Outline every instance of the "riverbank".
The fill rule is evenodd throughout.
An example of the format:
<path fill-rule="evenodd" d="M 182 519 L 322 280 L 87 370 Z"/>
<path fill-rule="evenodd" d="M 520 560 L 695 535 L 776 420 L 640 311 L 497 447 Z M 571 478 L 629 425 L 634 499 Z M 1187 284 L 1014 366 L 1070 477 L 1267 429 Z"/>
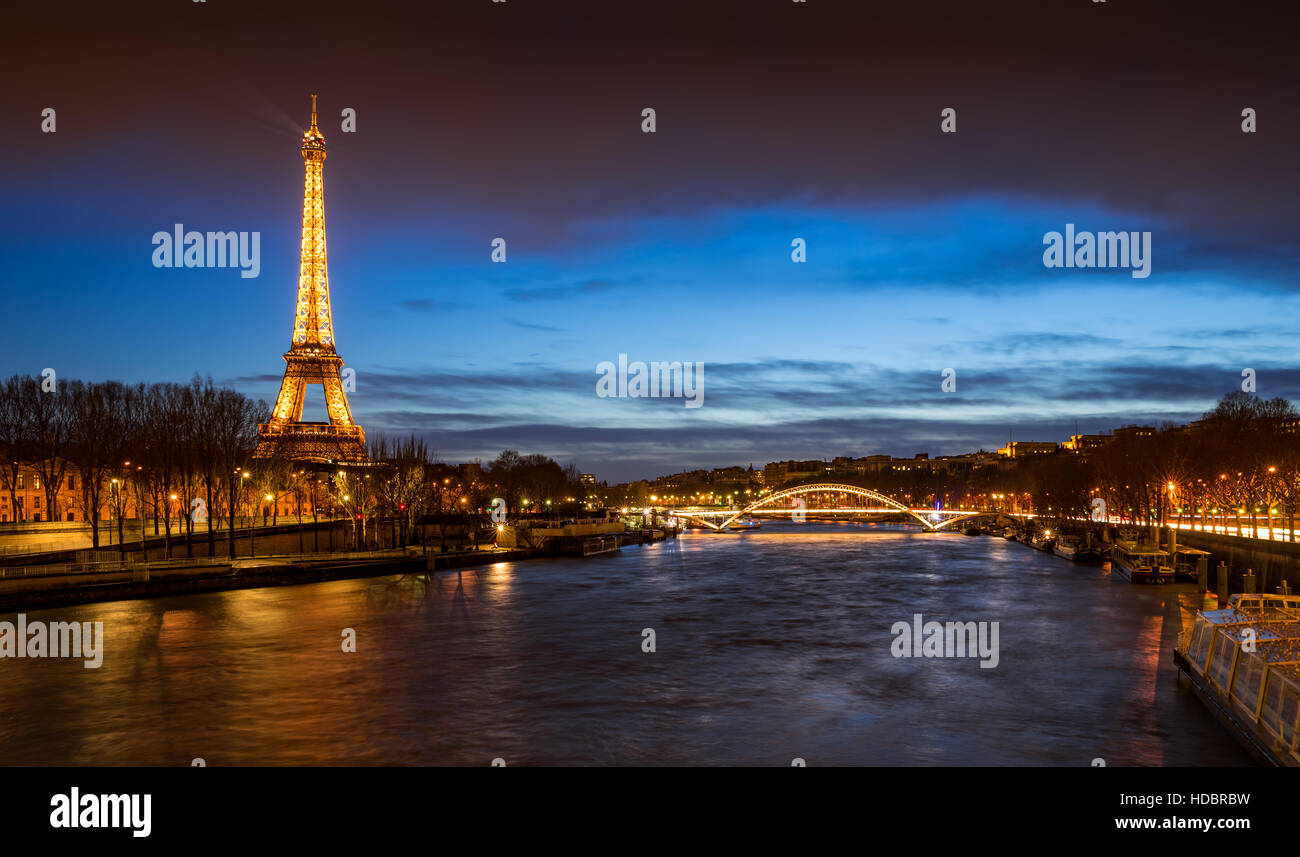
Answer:
<path fill-rule="evenodd" d="M 310 583 L 322 581 L 464 569 L 561 555 L 562 551 L 527 548 L 425 553 L 413 546 L 407 549 L 357 553 L 324 553 L 303 555 L 227 558 L 180 558 L 172 560 L 56 564 L 0 568 L 0 612 L 202 592 Z M 618 537 L 619 547 L 652 543 L 664 538 L 633 530 Z"/>
<path fill-rule="evenodd" d="M 128 566 L 67 574 L 56 574 L 0 579 L 0 613 L 41 608 L 226 590 L 311 583 L 332 580 L 425 572 L 429 566 L 424 557 L 401 554 L 364 557 L 336 557 L 291 561 L 276 558 L 235 560 L 201 564 Z"/>

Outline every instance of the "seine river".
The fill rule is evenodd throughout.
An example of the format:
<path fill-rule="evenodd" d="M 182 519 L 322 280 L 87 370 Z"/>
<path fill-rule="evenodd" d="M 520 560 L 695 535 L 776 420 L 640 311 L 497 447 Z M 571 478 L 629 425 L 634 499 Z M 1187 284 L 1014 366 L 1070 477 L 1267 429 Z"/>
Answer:
<path fill-rule="evenodd" d="M 1170 651 L 1198 600 L 1192 584 L 1145 588 L 999 538 L 933 534 L 884 525 L 771 523 L 744 535 L 697 534 L 608 556 L 509 563 L 436 575 L 354 580 L 31 611 L 26 620 L 104 622 L 104 664 L 88 670 L 80 660 L 0 660 L 0 764 L 129 765 L 268 765 L 526 765 L 792 765 L 1005 765 L 1240 765 L 1250 761 L 1176 676 Z M 919 613 L 925 621 L 998 622 L 998 666 L 982 669 L 978 658 L 896 658 L 891 628 Z M 355 631 L 356 653 L 343 652 L 344 628 Z M 643 629 L 654 630 L 654 652 L 643 651 Z"/>

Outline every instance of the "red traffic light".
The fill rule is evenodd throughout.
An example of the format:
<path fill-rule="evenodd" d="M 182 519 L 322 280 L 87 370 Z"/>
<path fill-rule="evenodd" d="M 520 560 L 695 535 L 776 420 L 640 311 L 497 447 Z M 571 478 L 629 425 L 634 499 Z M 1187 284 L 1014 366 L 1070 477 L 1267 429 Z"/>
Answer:
<path fill-rule="evenodd" d="M 356 517 L 356 520 L 360 520 L 362 519 L 362 515 L 361 514 L 357 514 L 355 517 Z"/>
<path fill-rule="evenodd" d="M 401 511 L 405 511 L 406 509 L 406 503 L 405 505 L 404 503 L 399 505 L 399 510 Z"/>

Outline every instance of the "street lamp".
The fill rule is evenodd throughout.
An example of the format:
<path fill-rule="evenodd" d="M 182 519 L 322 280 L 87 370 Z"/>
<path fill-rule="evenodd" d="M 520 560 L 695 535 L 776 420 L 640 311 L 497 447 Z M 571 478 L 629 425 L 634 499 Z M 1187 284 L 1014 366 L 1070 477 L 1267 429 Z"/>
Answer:
<path fill-rule="evenodd" d="M 114 477 L 111 481 L 110 498 L 109 535 L 109 545 L 112 546 L 112 523 L 114 508 L 116 504 L 116 499 L 118 488 L 118 480 Z"/>
<path fill-rule="evenodd" d="M 246 494 L 245 481 L 249 476 L 248 471 L 237 471 L 240 475 L 240 498 L 246 505 L 248 501 Z M 255 545 L 254 540 L 255 536 L 250 525 L 250 556 L 254 555 Z M 233 514 L 234 510 L 232 508 L 232 530 L 233 528 Z"/>

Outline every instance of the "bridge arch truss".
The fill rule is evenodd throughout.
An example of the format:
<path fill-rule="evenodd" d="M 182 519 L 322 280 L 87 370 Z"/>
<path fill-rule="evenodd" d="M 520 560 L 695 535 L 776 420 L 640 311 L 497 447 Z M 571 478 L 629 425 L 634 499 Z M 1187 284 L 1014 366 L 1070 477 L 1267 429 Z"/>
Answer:
<path fill-rule="evenodd" d="M 929 531 L 939 531 L 958 521 L 978 516 L 987 513 L 951 510 L 916 510 L 880 492 L 854 485 L 831 483 L 816 483 L 783 489 L 750 504 L 732 514 L 719 524 L 699 515 L 685 511 L 673 510 L 675 516 L 698 523 L 714 530 L 723 530 L 738 519 L 756 511 L 763 511 L 779 501 L 800 495 L 818 493 L 839 493 L 862 497 L 882 505 L 883 509 L 870 511 L 895 512 L 909 515 Z"/>

